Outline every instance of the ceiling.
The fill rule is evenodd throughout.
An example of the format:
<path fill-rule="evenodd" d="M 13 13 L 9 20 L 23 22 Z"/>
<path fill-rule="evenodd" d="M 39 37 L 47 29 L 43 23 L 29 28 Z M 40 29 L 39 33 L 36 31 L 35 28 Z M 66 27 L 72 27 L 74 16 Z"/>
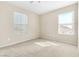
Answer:
<path fill-rule="evenodd" d="M 12 1 L 14 2 L 9 1 L 8 3 L 12 4 L 16 6 L 19 6 L 21 8 L 32 11 L 40 15 L 46 13 L 57 9 L 60 8 L 67 6 L 71 4 L 73 4 L 77 2 L 75 1 L 40 1 L 40 3 L 37 1 L 35 1 L 31 3 L 31 1 Z"/>

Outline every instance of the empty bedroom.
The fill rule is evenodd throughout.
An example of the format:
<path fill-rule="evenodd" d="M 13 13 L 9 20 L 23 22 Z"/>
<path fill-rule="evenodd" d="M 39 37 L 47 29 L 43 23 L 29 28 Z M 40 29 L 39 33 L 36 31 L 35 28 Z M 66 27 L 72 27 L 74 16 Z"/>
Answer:
<path fill-rule="evenodd" d="M 78 1 L 0 1 L 0 57 L 79 57 L 78 38 Z"/>

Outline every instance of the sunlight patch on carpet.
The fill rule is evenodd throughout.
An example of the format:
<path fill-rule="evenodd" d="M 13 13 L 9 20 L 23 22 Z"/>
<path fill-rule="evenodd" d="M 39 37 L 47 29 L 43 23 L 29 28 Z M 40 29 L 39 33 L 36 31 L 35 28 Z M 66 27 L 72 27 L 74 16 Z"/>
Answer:
<path fill-rule="evenodd" d="M 46 42 L 35 42 L 35 44 L 40 46 L 43 47 L 52 46 L 56 45 L 54 46 L 58 46 L 58 44 L 48 41 L 44 41 Z"/>

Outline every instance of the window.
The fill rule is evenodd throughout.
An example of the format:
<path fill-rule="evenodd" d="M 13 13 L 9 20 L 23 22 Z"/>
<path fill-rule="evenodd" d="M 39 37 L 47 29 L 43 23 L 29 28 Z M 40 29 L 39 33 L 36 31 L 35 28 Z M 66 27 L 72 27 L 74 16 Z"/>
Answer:
<path fill-rule="evenodd" d="M 61 34 L 65 34 L 70 35 L 74 34 L 74 12 L 72 10 L 71 12 L 67 12 L 65 13 L 59 14 L 58 19 L 58 33 Z"/>
<path fill-rule="evenodd" d="M 28 19 L 26 15 L 18 12 L 15 12 L 14 15 L 14 29 L 17 31 L 25 32 L 27 27 L 28 21 Z"/>

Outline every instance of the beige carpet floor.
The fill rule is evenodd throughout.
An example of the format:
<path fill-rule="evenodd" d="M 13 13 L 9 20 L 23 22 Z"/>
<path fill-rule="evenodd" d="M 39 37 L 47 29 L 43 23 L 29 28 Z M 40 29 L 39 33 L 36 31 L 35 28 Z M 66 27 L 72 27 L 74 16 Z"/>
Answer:
<path fill-rule="evenodd" d="M 0 48 L 0 56 L 3 57 L 79 57 L 78 50 L 77 52 L 77 47 L 75 46 L 70 45 L 62 43 L 52 41 L 43 39 L 36 39 L 34 40 L 26 41 L 26 42 L 11 46 L 2 48 Z"/>

